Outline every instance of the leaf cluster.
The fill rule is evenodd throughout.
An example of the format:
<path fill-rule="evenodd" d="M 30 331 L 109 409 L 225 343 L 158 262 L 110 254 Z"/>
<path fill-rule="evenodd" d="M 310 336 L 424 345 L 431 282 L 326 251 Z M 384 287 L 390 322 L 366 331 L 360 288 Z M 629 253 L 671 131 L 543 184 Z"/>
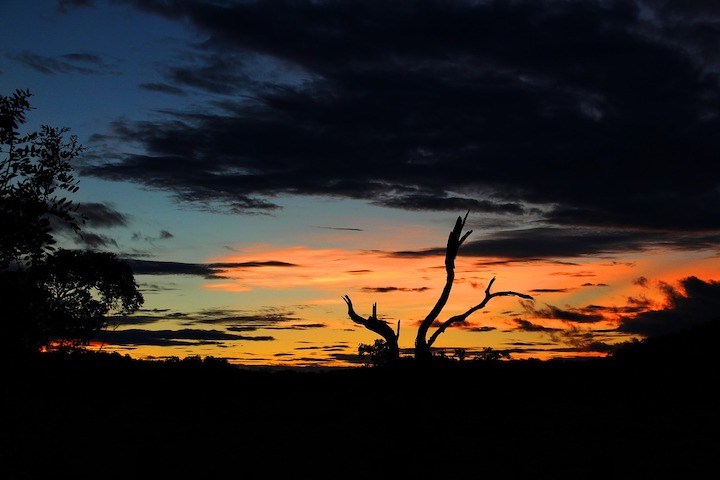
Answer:
<path fill-rule="evenodd" d="M 72 160 L 83 152 L 83 146 L 79 144 L 76 136 L 72 135 L 65 139 L 69 128 L 56 128 L 45 125 L 38 131 L 21 134 L 19 128 L 26 122 L 26 113 L 31 109 L 29 101 L 30 91 L 16 90 L 11 96 L 0 96 L 0 224 L 4 225 L 0 239 L 0 268 L 6 268 L 13 263 L 29 266 L 57 248 L 52 226 L 53 219 L 63 222 L 75 232 L 80 235 L 80 225 L 85 219 L 76 213 L 78 206 L 65 196 L 77 192 L 79 180 L 73 175 Z"/>
<path fill-rule="evenodd" d="M 382 366 L 392 364 L 395 359 L 393 352 L 386 341 L 382 339 L 376 339 L 373 344 L 358 344 L 358 353 L 361 358 L 367 358 L 373 366 Z"/>

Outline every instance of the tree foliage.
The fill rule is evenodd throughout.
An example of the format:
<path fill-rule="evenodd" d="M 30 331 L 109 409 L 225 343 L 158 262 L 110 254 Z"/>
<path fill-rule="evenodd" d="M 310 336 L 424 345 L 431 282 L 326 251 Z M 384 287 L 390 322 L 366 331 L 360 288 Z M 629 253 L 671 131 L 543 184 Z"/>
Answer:
<path fill-rule="evenodd" d="M 106 315 L 132 313 L 144 303 L 129 264 L 110 253 L 85 250 L 57 249 L 52 224 L 62 222 L 79 234 L 77 206 L 65 196 L 78 190 L 78 181 L 74 176 L 71 162 L 84 150 L 75 136 L 65 137 L 69 129 L 44 126 L 39 131 L 23 134 L 18 131 L 25 122 L 25 115 L 30 109 L 30 91 L 18 90 L 9 96 L 0 96 L 0 276 L 0 290 L 3 296 L 2 345 L 3 353 L 15 355 L 51 348 L 73 348 L 87 345 L 98 331 L 106 326 Z"/>
<path fill-rule="evenodd" d="M 360 344 L 358 347 L 358 352 L 361 358 L 368 358 L 369 363 L 375 366 L 381 366 L 391 364 L 398 358 L 397 354 L 393 351 L 385 340 L 381 339 L 376 339 L 372 345 L 368 344 Z"/>
<path fill-rule="evenodd" d="M 98 331 L 106 327 L 108 314 L 126 314 L 137 310 L 143 304 L 143 298 L 135 283 L 133 273 L 127 262 L 119 260 L 114 253 L 59 249 L 44 260 L 36 263 L 29 269 L 0 272 L 0 287 L 9 300 L 7 304 L 8 311 L 3 327 L 5 337 L 10 343 L 2 346 L 5 352 L 11 352 L 15 355 L 46 349 L 63 349 L 87 346 Z"/>
<path fill-rule="evenodd" d="M 75 136 L 70 136 L 68 142 L 63 138 L 69 129 L 43 125 L 40 131 L 20 135 L 19 128 L 25 121 L 25 113 L 31 109 L 29 101 L 31 95 L 29 91 L 18 90 L 10 96 L 0 96 L 0 146 L 2 154 L 0 158 L 0 223 L 4 226 L 0 235 L 0 268 L 7 268 L 12 262 L 23 263 L 28 266 L 55 250 L 55 240 L 52 234 L 51 220 L 58 220 L 66 223 L 79 234 L 80 229 L 73 214 L 77 206 L 65 197 L 63 193 L 75 193 L 78 189 L 78 180 L 74 177 L 71 161 L 84 150 Z"/>

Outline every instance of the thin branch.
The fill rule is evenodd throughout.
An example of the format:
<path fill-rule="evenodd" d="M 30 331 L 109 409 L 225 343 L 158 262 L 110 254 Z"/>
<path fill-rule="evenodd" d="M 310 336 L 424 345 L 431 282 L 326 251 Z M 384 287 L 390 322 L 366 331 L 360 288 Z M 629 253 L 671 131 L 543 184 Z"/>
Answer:
<path fill-rule="evenodd" d="M 432 346 L 439 335 L 443 333 L 447 328 L 456 323 L 459 323 L 464 321 L 474 312 L 485 307 L 492 298 L 503 296 L 515 296 L 526 299 L 534 300 L 531 295 L 510 291 L 503 291 L 490 293 L 490 290 L 496 278 L 494 276 L 489 283 L 485 290 L 485 297 L 483 301 L 466 311 L 465 313 L 451 317 L 439 326 L 437 330 L 433 333 L 428 342 L 428 347 Z"/>
<path fill-rule="evenodd" d="M 360 324 L 364 326 L 366 324 L 366 320 L 357 314 L 354 309 L 350 298 L 347 294 L 343 298 L 346 303 L 348 307 L 348 314 L 351 319 L 356 323 Z"/>

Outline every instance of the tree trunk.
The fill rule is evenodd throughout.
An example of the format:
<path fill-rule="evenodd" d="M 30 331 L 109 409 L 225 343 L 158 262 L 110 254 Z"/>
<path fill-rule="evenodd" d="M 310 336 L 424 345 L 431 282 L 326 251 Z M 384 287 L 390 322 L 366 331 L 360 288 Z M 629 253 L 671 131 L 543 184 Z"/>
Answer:
<path fill-rule="evenodd" d="M 446 277 L 446 282 L 440 297 L 431 311 L 419 326 L 415 343 L 415 357 L 418 362 L 426 362 L 432 357 L 431 350 L 431 344 L 427 340 L 427 334 L 430 327 L 435 321 L 447 302 L 453 285 L 454 279 L 455 260 L 460 246 L 472 232 L 472 230 L 467 232 L 461 237 L 462 230 L 464 227 L 469 212 L 467 212 L 464 218 L 459 216 L 456 221 L 455 227 L 449 235 L 447 244 L 445 261 Z"/>

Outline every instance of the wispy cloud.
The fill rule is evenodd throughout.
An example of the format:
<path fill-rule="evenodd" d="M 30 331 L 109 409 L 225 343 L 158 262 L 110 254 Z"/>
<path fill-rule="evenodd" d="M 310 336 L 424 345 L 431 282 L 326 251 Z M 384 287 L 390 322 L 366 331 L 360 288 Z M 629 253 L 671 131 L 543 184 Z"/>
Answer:
<path fill-rule="evenodd" d="M 175 330 L 160 330 L 128 329 L 126 330 L 110 330 L 101 332 L 98 336 L 104 343 L 109 344 L 127 346 L 131 345 L 156 346 L 180 346 L 217 344 L 232 341 L 270 341 L 275 340 L 270 336 L 252 336 L 233 334 L 216 330 L 185 329 Z"/>
<path fill-rule="evenodd" d="M 57 56 L 53 56 L 43 55 L 27 51 L 23 51 L 16 54 L 11 55 L 10 58 L 27 66 L 39 72 L 50 75 L 57 74 L 77 73 L 95 75 L 101 75 L 115 73 L 111 66 L 106 64 L 100 56 L 92 53 L 70 53 Z"/>
<path fill-rule="evenodd" d="M 283 268 L 296 266 L 295 264 L 281 261 L 261 261 L 233 262 L 202 264 L 164 261 L 158 261 L 135 259 L 126 259 L 136 275 L 183 275 L 198 276 L 209 279 L 227 278 L 223 273 L 229 269 L 249 269 L 263 267 L 279 267 Z"/>

